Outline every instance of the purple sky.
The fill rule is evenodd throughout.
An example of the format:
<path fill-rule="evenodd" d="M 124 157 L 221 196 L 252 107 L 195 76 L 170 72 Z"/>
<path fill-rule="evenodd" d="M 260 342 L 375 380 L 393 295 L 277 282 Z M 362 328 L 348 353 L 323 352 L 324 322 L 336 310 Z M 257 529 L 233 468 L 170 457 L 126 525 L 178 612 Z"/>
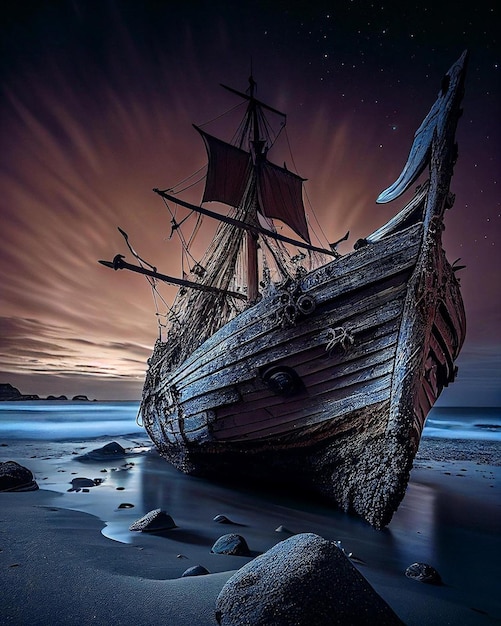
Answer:
<path fill-rule="evenodd" d="M 150 289 L 142 277 L 109 271 L 96 262 L 127 251 L 116 226 L 126 229 L 138 251 L 165 273 L 181 276 L 178 248 L 167 240 L 170 230 L 169 217 L 152 187 L 168 188 L 203 166 L 207 154 L 191 123 L 203 123 L 235 105 L 237 100 L 218 86 L 221 82 L 245 91 L 251 60 L 260 98 L 288 114 L 288 133 L 297 169 L 307 180 L 309 222 L 315 224 L 314 212 L 330 242 L 351 231 L 350 241 L 339 250 L 348 253 L 354 242 L 382 224 L 400 208 L 401 201 L 377 206 L 374 198 L 396 178 L 405 161 L 413 135 L 436 97 L 442 76 L 466 47 L 471 53 L 463 115 L 458 130 L 459 158 L 452 186 L 457 201 L 447 216 L 444 242 L 450 261 L 460 257 L 467 268 L 460 273 L 469 330 L 459 363 L 459 380 L 442 395 L 441 404 L 500 404 L 501 370 L 500 275 L 501 265 L 500 150 L 499 9 L 494 2 L 480 2 L 449 15 L 446 1 L 401 9 L 401 3 L 337 2 L 179 2 L 117 2 L 74 2 L 29 2 L 1 12 L 0 185 L 2 292 L 1 302 L 0 382 L 11 382 L 24 393 L 85 395 L 102 399 L 139 399 L 148 356 L 158 333 Z"/>

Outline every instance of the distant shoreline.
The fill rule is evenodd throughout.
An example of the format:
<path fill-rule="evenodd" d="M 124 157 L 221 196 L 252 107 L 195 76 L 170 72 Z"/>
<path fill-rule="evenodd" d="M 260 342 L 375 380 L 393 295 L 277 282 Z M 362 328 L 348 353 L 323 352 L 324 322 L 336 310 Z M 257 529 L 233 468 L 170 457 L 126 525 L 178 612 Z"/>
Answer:
<path fill-rule="evenodd" d="M 0 401 L 42 401 L 46 400 L 51 401 L 77 401 L 94 402 L 98 400 L 90 400 L 86 395 L 82 394 L 75 395 L 70 399 L 65 395 L 53 396 L 55 395 L 50 395 L 44 398 L 36 394 L 23 394 L 15 387 L 9 383 L 0 383 Z"/>

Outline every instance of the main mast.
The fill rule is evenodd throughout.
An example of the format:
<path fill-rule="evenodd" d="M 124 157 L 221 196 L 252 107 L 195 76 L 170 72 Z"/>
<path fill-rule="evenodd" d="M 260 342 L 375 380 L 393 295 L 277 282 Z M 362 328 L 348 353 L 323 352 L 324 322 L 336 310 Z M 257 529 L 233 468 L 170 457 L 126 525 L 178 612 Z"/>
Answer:
<path fill-rule="evenodd" d="M 258 284 L 258 239 L 256 234 L 248 230 L 246 234 L 247 254 L 247 297 L 249 302 L 254 302 L 259 296 Z M 257 107 L 257 103 L 254 96 L 256 84 L 251 74 L 249 78 L 250 89 L 249 94 L 248 116 L 252 123 L 253 138 L 252 142 L 254 154 L 254 165 L 255 171 L 259 166 L 259 161 L 262 157 L 263 148 L 264 144 L 260 139 Z M 257 192 L 256 194 L 252 209 L 254 213 L 250 216 L 253 221 L 257 220 Z"/>

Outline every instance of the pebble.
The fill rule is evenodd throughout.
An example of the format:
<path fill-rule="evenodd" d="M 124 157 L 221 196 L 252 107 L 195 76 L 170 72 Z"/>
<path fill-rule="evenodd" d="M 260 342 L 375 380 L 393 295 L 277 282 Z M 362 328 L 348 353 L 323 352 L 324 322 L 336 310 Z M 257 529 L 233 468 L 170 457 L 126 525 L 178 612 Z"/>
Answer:
<path fill-rule="evenodd" d="M 408 578 L 425 583 L 439 585 L 443 583 L 440 575 L 435 568 L 428 564 L 416 562 L 408 567 L 405 572 L 405 574 Z"/>
<path fill-rule="evenodd" d="M 181 577 L 184 577 L 197 576 L 210 574 L 209 570 L 208 570 L 204 567 L 200 565 L 196 565 L 196 566 L 191 567 L 186 570 L 183 573 Z"/>
<path fill-rule="evenodd" d="M 235 522 L 232 522 L 229 518 L 224 515 L 218 514 L 213 519 L 214 522 L 216 522 L 224 524 L 232 524 Z"/>
<path fill-rule="evenodd" d="M 280 533 L 295 534 L 287 528 L 282 525 L 281 525 L 275 529 L 275 532 Z"/>

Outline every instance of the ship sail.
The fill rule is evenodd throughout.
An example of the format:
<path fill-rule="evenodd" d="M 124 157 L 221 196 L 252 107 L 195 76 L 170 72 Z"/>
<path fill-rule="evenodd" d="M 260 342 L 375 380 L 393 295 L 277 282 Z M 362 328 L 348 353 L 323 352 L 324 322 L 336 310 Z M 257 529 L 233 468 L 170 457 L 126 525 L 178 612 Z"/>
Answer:
<path fill-rule="evenodd" d="M 257 209 L 264 217 L 278 219 L 285 223 L 305 241 L 310 242 L 302 196 L 302 184 L 304 179 L 284 168 L 277 166 L 266 159 L 264 154 L 255 156 L 254 163 L 251 153 L 223 141 L 194 126 L 203 138 L 208 156 L 208 170 L 202 202 L 217 201 L 235 207 L 241 206 L 251 178 L 256 177 Z"/>
<path fill-rule="evenodd" d="M 279 219 L 287 224 L 303 239 L 309 243 L 310 241 L 302 197 L 302 185 L 303 179 L 291 172 L 268 161 L 263 161 L 258 168 L 258 182 L 257 186 L 260 210 L 265 217 Z"/>
<path fill-rule="evenodd" d="M 231 145 L 211 135 L 194 125 L 195 129 L 201 134 L 205 144 L 208 156 L 208 169 L 202 202 L 217 201 L 237 208 L 242 201 L 251 171 L 250 162 L 250 154 L 246 151 Z"/>

